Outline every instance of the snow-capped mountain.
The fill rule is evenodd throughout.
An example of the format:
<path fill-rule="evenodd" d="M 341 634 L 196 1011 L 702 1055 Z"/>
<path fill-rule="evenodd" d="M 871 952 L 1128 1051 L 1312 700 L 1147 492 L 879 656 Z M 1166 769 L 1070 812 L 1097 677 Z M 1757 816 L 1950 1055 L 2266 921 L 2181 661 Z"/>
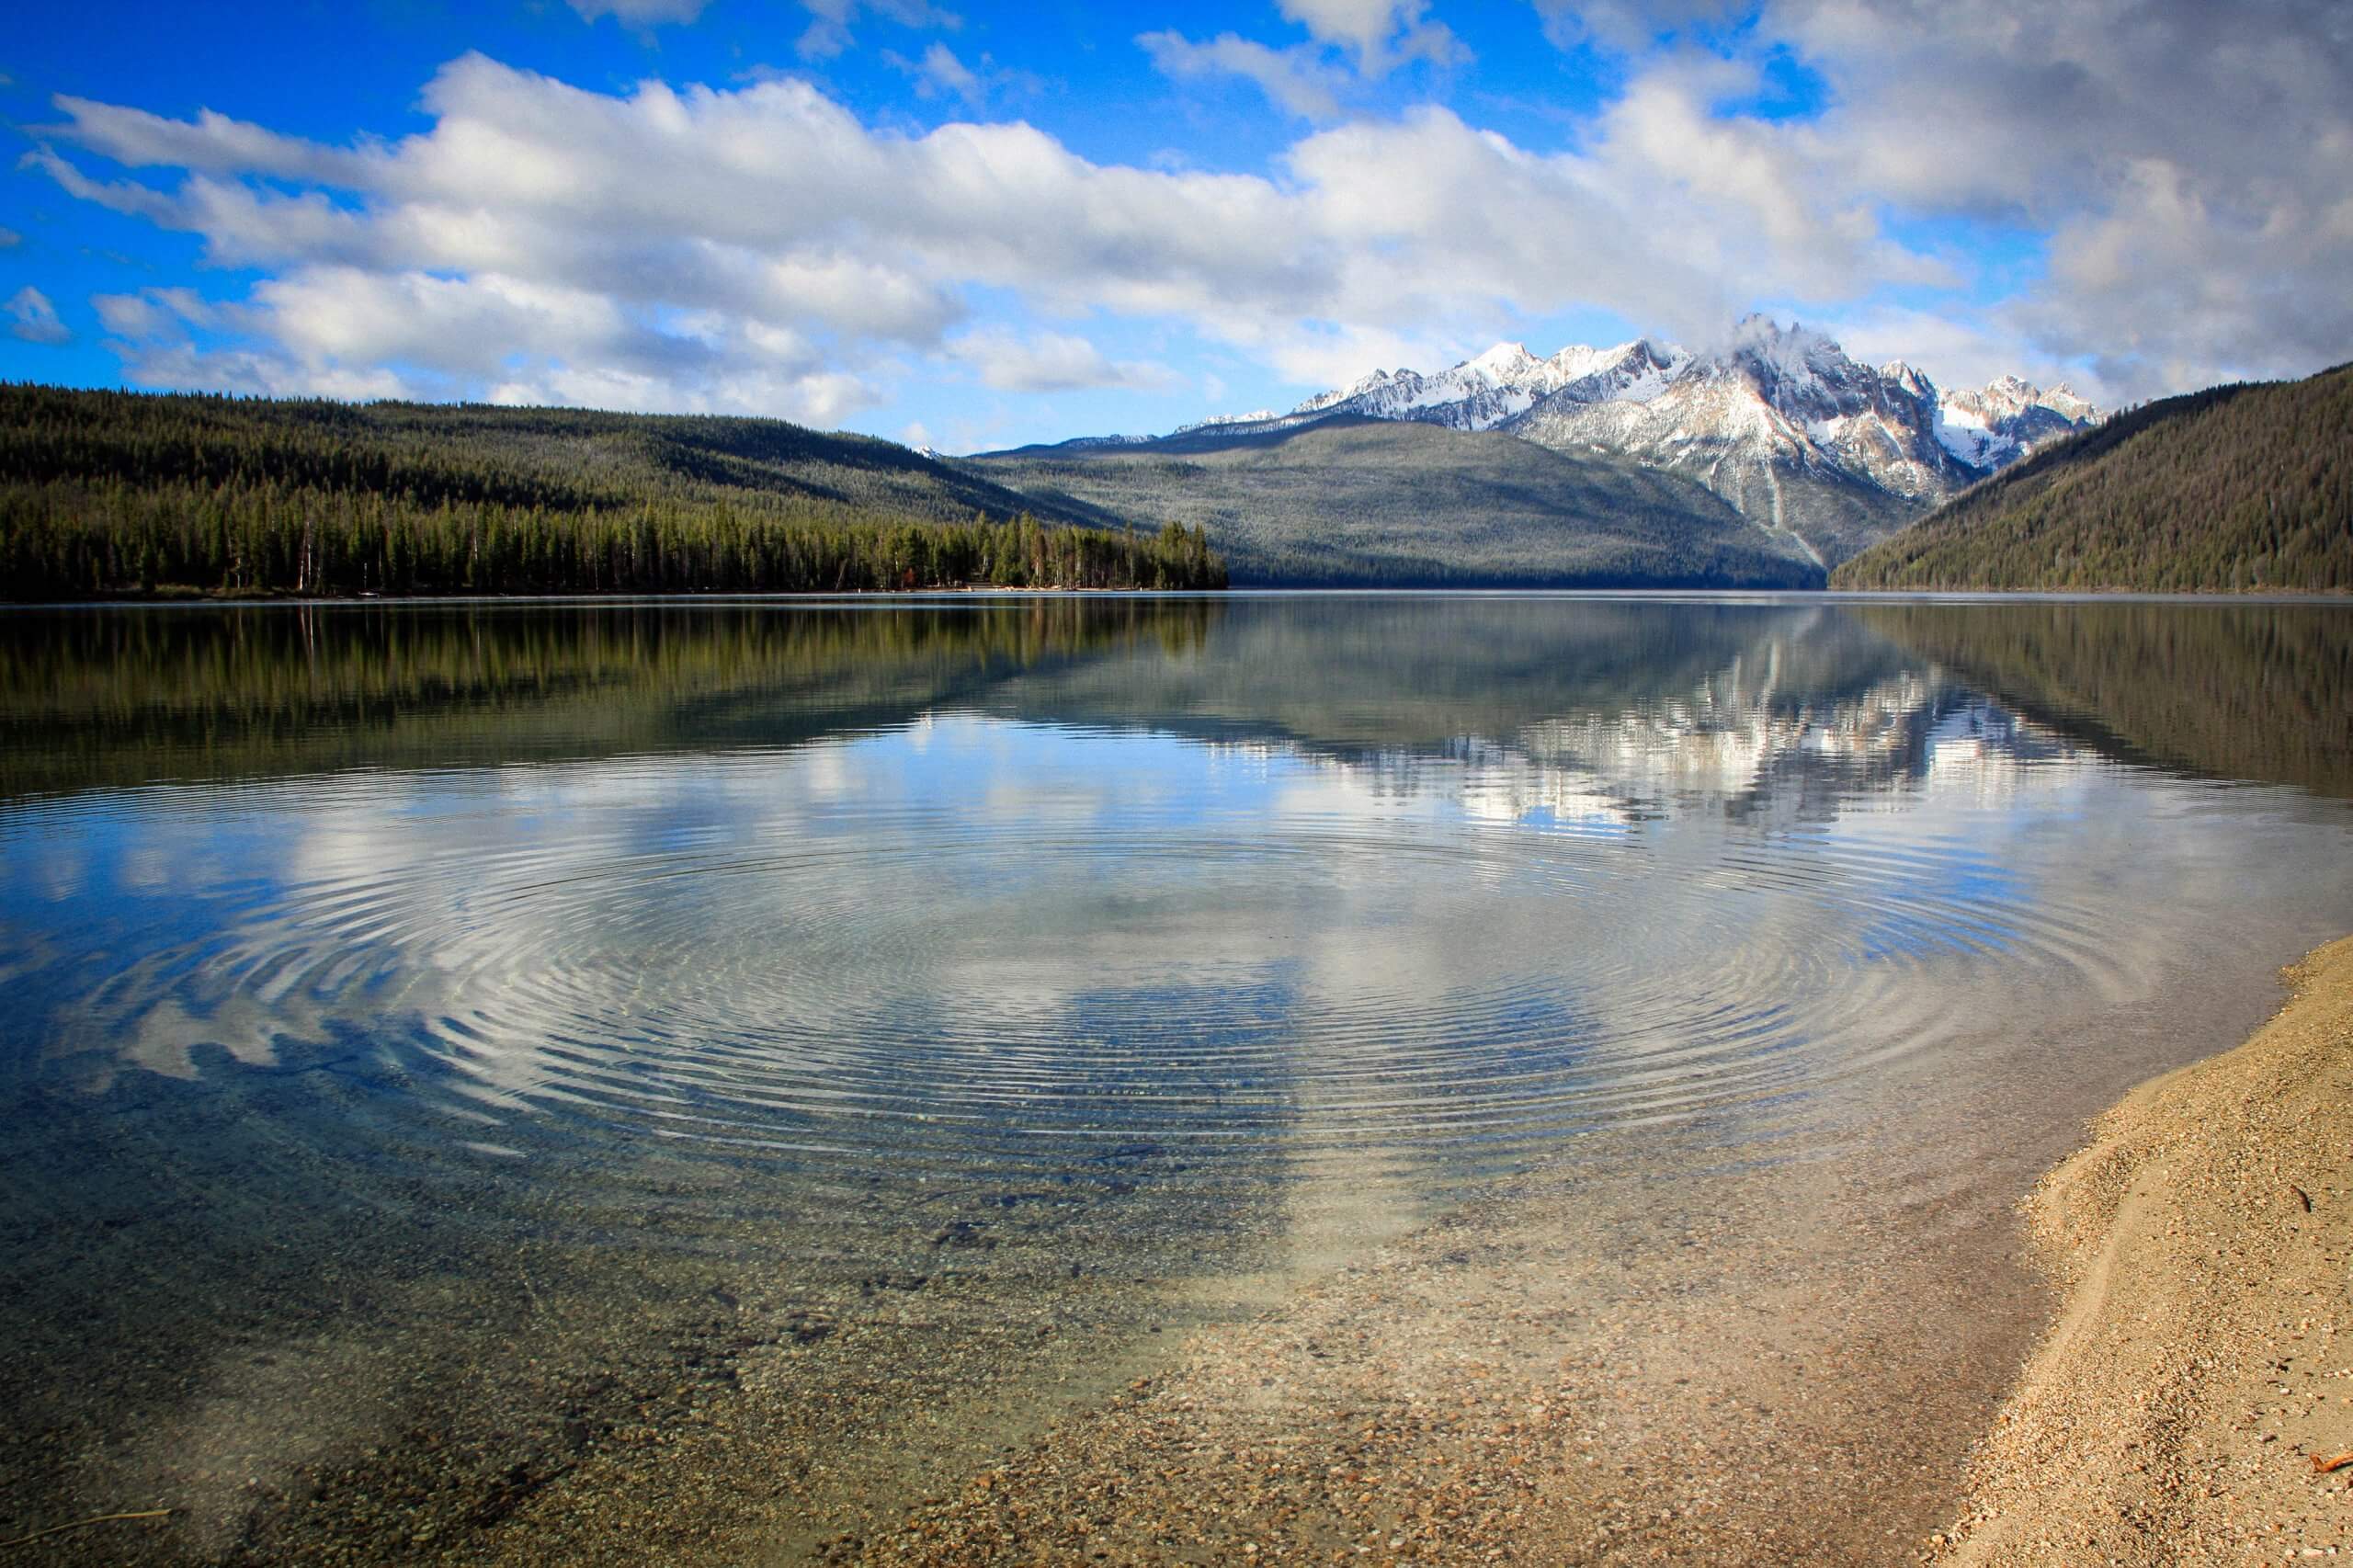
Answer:
<path fill-rule="evenodd" d="M 1476 358 L 1427 376 L 1409 369 L 1376 371 L 1349 386 L 1310 397 L 1290 411 L 1220 416 L 1186 426 L 1172 437 L 1192 442 L 1267 435 L 1349 417 L 1431 424 L 1466 432 L 1496 431 L 1577 458 L 1628 460 L 1700 484 L 1772 536 L 1775 551 L 1828 567 L 1869 546 L 1968 485 L 2101 416 L 2063 385 L 2047 392 L 2011 375 L 1981 389 L 1945 390 L 1903 360 L 1876 367 L 1859 362 L 1824 334 L 1753 315 L 1702 353 L 1645 338 L 1607 347 L 1573 346 L 1542 358 L 1518 343 L 1500 343 Z M 1063 442 L 1065 452 L 1135 445 L 1145 438 L 1119 436 Z"/>
<path fill-rule="evenodd" d="M 1597 398 L 1563 387 L 1503 426 L 1512 434 L 1560 450 L 1600 449 L 1692 477 L 1764 527 L 1791 534 L 1825 564 L 1854 552 L 1893 522 L 1904 521 L 2051 439 L 2092 423 L 2096 411 L 2063 387 L 2049 394 L 2012 376 L 1979 391 L 1941 392 L 1925 374 L 1901 361 L 1875 368 L 1856 361 L 1825 335 L 1751 316 L 1722 345 L 1702 355 L 1664 356 L 1658 369 Z"/>
<path fill-rule="evenodd" d="M 1643 339 L 1603 350 L 1571 348 L 1562 354 L 1591 356 L 1592 369 L 1564 384 L 1553 394 L 1565 402 L 1599 403 L 1617 401 L 1643 402 L 1655 396 L 1692 358 L 1686 350 Z"/>
<path fill-rule="evenodd" d="M 1409 369 L 1378 370 L 1351 386 L 1304 400 L 1283 419 L 1287 424 L 1305 417 L 1347 415 L 1437 424 L 1458 429 L 1481 430 L 1495 427 L 1565 387 L 1608 375 L 1638 351 L 1652 348 L 1643 342 L 1604 350 L 1574 346 L 1540 359 L 1520 344 L 1505 343 L 1450 369 L 1426 377 Z"/>
<path fill-rule="evenodd" d="M 1856 361 L 1825 335 L 1751 316 L 1722 344 L 1702 354 L 1643 339 L 1603 349 L 1574 346 L 1540 359 L 1518 344 L 1500 344 L 1475 358 L 1427 377 L 1408 369 L 1377 372 L 1352 386 L 1310 398 L 1274 423 L 1288 425 L 1342 415 L 1428 422 L 1468 430 L 1496 429 L 1563 452 L 1619 455 L 1693 479 L 1826 564 L 1853 552 L 1896 525 L 2049 440 L 2093 422 L 2097 411 L 2063 387 L 2049 393 L 2012 376 L 1980 390 L 1942 392 L 1926 375 L 1900 361 L 1876 368 Z"/>
<path fill-rule="evenodd" d="M 1951 392 L 1941 398 L 1937 433 L 1939 442 L 1962 461 L 1980 468 L 1998 469 L 2029 453 L 2040 444 L 2098 419 L 2097 411 L 2063 383 L 2047 392 L 2014 376 L 2005 376 L 1982 390 Z"/>

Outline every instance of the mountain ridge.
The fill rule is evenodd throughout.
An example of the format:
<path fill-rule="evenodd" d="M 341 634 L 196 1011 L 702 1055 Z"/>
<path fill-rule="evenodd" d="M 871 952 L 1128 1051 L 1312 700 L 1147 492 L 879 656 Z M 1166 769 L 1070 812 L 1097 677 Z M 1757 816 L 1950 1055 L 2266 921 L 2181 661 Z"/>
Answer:
<path fill-rule="evenodd" d="M 1147 516 L 1199 528 L 1224 560 L 1236 585 L 1390 586 L 1679 586 L 1820 587 L 1824 576 L 1818 563 L 1752 527 L 1726 503 L 1688 481 L 1606 455 L 1553 452 L 1505 435 L 1348 415 L 1293 426 L 1204 427 L 1142 444 L 1031 447 L 965 461 L 983 474 L 1063 515 L 1103 519 Z"/>
<path fill-rule="evenodd" d="M 1881 540 L 1938 503 L 2099 417 L 2098 411 L 2063 384 L 2047 391 L 2015 376 L 1948 392 L 1902 359 L 1870 367 L 1822 333 L 1751 315 L 1724 342 L 1699 353 L 1645 336 L 1604 348 L 1574 344 L 1544 358 L 1509 341 L 1439 372 L 1378 369 L 1347 386 L 1312 395 L 1287 412 L 1211 416 L 1161 437 L 1087 437 L 1016 451 L 1108 452 L 1154 449 L 1211 429 L 1270 434 L 1343 417 L 1433 425 L 1465 432 L 1496 431 L 1556 451 L 1612 456 L 1687 479 L 1725 501 L 1782 549 L 1793 548 L 1825 571 Z"/>

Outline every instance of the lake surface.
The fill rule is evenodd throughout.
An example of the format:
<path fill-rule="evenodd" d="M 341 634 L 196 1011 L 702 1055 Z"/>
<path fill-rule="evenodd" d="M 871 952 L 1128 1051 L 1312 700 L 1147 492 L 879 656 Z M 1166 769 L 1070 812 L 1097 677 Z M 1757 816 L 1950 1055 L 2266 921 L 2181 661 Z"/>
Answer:
<path fill-rule="evenodd" d="M 920 1559 L 906 1511 L 1040 1441 L 1115 1449 L 1105 1403 L 1482 1215 L 1493 1253 L 1448 1245 L 1492 1302 L 1543 1299 L 1585 1326 L 1519 1333 L 1514 1346 L 1695 1343 L 1746 1312 L 1751 1326 L 1643 1388 L 1590 1381 L 1577 1421 L 1646 1442 L 1675 1399 L 1754 1394 L 1761 1334 L 1804 1317 L 1810 1366 L 1837 1365 L 1869 1327 L 1880 1371 L 1823 1372 L 1865 1415 L 1927 1397 L 1921 1470 L 1986 1408 L 2046 1301 L 2015 1259 L 2008 1205 L 2088 1116 L 2146 1074 L 2234 1042 L 2279 997 L 2273 969 L 2353 926 L 2353 607 L 1270 595 L 1266 597 L 111 609 L 0 615 L 0 1539 L 115 1510 L 175 1510 L 45 1539 L 28 1560 L 108 1562 Z M 1292 1445 L 1320 1441 L 1306 1361 L 1249 1419 Z M 1395 1318 L 1373 1406 L 1446 1384 Z M 1521 1540 L 1565 1540 L 1616 1502 L 1559 1494 Z M 1357 1517 L 1327 1498 L 1301 1543 L 1345 1547 Z M 1939 1483 L 1872 1493 L 1908 1529 Z M 1543 1215 L 1541 1269 L 1495 1238 Z"/>

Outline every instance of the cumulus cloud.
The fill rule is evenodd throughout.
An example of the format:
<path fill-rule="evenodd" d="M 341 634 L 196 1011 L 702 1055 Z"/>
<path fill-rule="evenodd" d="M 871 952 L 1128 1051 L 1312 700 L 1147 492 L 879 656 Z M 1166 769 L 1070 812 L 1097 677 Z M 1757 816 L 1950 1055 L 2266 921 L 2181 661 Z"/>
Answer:
<path fill-rule="evenodd" d="M 217 319 L 211 307 L 192 290 L 183 288 L 152 288 L 133 295 L 97 295 L 91 300 L 105 331 L 117 337 L 133 341 L 151 341 L 184 333 L 188 326 L 211 326 Z"/>
<path fill-rule="evenodd" d="M 1779 208 L 1784 230 L 1839 206 L 1859 233 L 1869 210 L 1970 222 L 2031 237 L 2048 252 L 2043 274 L 1975 321 L 1981 363 L 1988 347 L 2090 366 L 2120 396 L 2148 396 L 2233 376 L 2302 374 L 2347 354 L 2353 339 L 2353 10 L 2334 0 L 2273 0 L 2222 8 L 2196 0 L 2093 0 L 2062 6 L 2012 0 L 1960 7 L 1930 0 L 1772 0 L 1756 11 L 1705 0 L 1631 8 L 1613 0 L 1537 0 L 1557 42 L 1594 41 L 1646 55 L 1612 119 L 1643 135 L 1670 165 L 1676 143 L 1693 151 L 1687 167 L 1705 171 L 1710 149 L 1730 153 L 1717 167 L 1736 181 L 1764 164 L 1804 205 Z M 1676 50 L 1656 48 L 1661 31 L 1738 23 L 1751 58 L 1781 50 L 1822 79 L 1827 107 L 1817 116 L 1769 122 L 1713 113 L 1721 96 L 1680 94 L 1665 114 L 1640 108 L 1656 82 L 1689 69 Z"/>
<path fill-rule="evenodd" d="M 22 340 L 41 345 L 57 345 L 69 341 L 73 335 L 60 319 L 51 301 L 37 289 L 27 285 L 7 300 L 4 308 L 12 319 L 11 335 Z"/>
<path fill-rule="evenodd" d="M 1423 21 L 1428 0 L 1278 0 L 1278 8 L 1285 17 L 1303 27 L 1318 42 L 1334 45 L 1352 55 L 1359 72 L 1369 76 L 1382 74 L 1407 60 L 1420 58 L 1444 63 L 1468 55 L 1457 39 L 1443 24 Z"/>
<path fill-rule="evenodd" d="M 2047 348 L 2092 357 L 2106 378 L 2139 396 L 2228 375 L 2302 373 L 2353 349 L 2353 11 L 2333 0 L 2280 0 L 2222 8 L 2189 0 L 2097 0 L 2059 7 L 2006 0 L 1953 12 L 1915 0 L 1791 0 L 1768 15 L 1832 85 L 1836 104 L 1820 126 L 1822 144 L 1852 184 L 1911 207 L 1986 214 L 2050 233 L 2049 277 L 2004 309 L 2005 321 Z"/>
<path fill-rule="evenodd" d="M 1165 391 L 1183 383 L 1162 366 L 1141 362 L 1112 362 L 1090 341 L 1066 334 L 1046 333 L 1018 335 L 1000 328 L 982 328 L 961 335 L 946 345 L 949 354 L 975 370 L 984 385 L 1000 390 L 1032 392 L 1111 388 Z"/>
<path fill-rule="evenodd" d="M 806 80 L 593 92 L 470 54 L 443 67 L 421 96 L 428 128 L 397 141 L 317 142 L 208 112 L 185 119 L 68 97 L 26 161 L 74 197 L 201 238 L 207 260 L 262 274 L 244 297 L 196 315 L 150 292 L 97 307 L 136 379 L 315 390 L 386 383 L 421 394 L 625 400 L 629 407 L 740 408 L 826 421 L 877 404 L 909 364 L 945 359 L 1006 391 L 1145 384 L 1078 336 L 970 324 L 976 299 L 1017 321 L 1151 318 L 1304 381 L 1333 385 L 1377 365 L 1427 364 L 1516 320 L 1594 308 L 1696 342 L 1761 303 L 1791 309 L 1954 380 L 1927 347 L 1972 368 L 2095 367 L 2115 395 L 2143 395 L 2228 374 L 2294 374 L 2345 357 L 2353 336 L 2353 120 L 2348 12 L 2312 0 L 2272 0 L 2260 20 L 2224 28 L 2180 0 L 2097 0 L 2054 10 L 2009 0 L 1962 9 L 1915 0 L 1778 0 L 1743 14 L 1728 52 L 1626 37 L 1624 84 L 1563 151 L 1529 148 L 1432 104 L 1390 118 L 1339 120 L 1349 83 L 1451 45 L 1416 3 L 1302 0 L 1284 8 L 1310 37 L 1291 51 L 1162 32 L 1142 40 L 1164 72 L 1236 71 L 1322 125 L 1253 174 L 1097 163 L 1020 120 L 958 121 L 918 134 L 875 127 Z M 1795 59 L 1824 85 L 1823 109 L 1789 119 L 1745 113 L 1774 59 Z M 1955 223 L 2024 238 L 2017 293 L 1991 306 Z M 807 0 L 813 26 L 953 23 L 926 0 Z M 940 94 L 978 105 L 989 74 L 937 41 L 907 67 Z M 1698 28 L 1717 14 L 1692 0 L 1676 13 Z"/>
<path fill-rule="evenodd" d="M 820 418 L 881 396 L 873 378 L 898 348 L 937 349 L 975 288 L 1009 291 L 1045 314 L 1171 317 L 1281 366 L 1329 363 L 1336 347 L 1406 349 L 1473 331 L 1497 313 L 1606 301 L 1646 321 L 1712 321 L 1728 269 L 1757 287 L 1805 298 L 1862 278 L 1923 271 L 1858 209 L 1822 224 L 1802 158 L 1784 150 L 1726 148 L 1705 124 L 1697 85 L 1665 81 L 1631 98 L 1588 153 L 1536 154 L 1437 108 L 1323 131 L 1293 145 L 1274 177 L 1096 165 L 1026 123 L 953 123 L 915 137 L 873 130 L 808 82 L 779 78 L 728 90 L 644 83 L 624 95 L 601 95 L 469 55 L 440 71 L 423 95 L 432 129 L 396 142 L 329 147 L 210 114 L 182 122 L 72 98 L 31 161 L 75 196 L 202 236 L 209 258 L 267 274 L 225 323 L 279 360 L 278 383 L 327 385 L 385 368 L 416 389 L 513 381 L 560 391 L 597 366 L 619 377 L 593 383 L 678 406 L 723 406 L 746 394 L 798 399 L 768 411 Z M 177 184 L 90 172 L 58 147 L 146 170 L 178 168 Z M 186 369 L 184 350 L 139 361 L 154 375 Z"/>

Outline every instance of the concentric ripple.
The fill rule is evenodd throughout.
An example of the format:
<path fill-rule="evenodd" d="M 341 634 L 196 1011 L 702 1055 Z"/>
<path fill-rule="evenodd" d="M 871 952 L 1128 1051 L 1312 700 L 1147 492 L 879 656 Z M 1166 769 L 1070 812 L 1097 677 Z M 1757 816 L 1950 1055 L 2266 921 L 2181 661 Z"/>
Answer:
<path fill-rule="evenodd" d="M 1345 1157 L 1366 1171 L 1445 1169 L 1474 1176 L 1599 1122 L 1722 1114 L 1784 1102 L 1939 1039 L 1952 994 L 1938 974 L 2045 972 L 2098 984 L 2116 918 L 2019 869 L 1980 813 L 1913 800 L 1910 818 L 1726 822 L 1719 800 L 1665 810 L 1493 810 L 1488 760 L 1417 767 L 1408 789 L 1378 759 L 1355 763 L 972 719 L 801 750 L 397 780 L 358 775 L 292 788 L 176 791 L 165 811 L 233 846 L 290 824 L 271 855 L 218 867 L 191 937 L 166 941 L 174 915 L 123 938 L 142 950 L 73 1004 L 90 1029 L 62 1060 L 102 1053 L 182 1078 L 364 1056 L 404 1062 L 404 1093 L 369 1105 L 400 1144 L 500 1151 L 517 1130 L 558 1128 L 596 1142 L 656 1140 L 741 1158 L 1017 1173 L 1142 1146 L 1184 1152 L 1198 1173 L 1231 1159 Z"/>

